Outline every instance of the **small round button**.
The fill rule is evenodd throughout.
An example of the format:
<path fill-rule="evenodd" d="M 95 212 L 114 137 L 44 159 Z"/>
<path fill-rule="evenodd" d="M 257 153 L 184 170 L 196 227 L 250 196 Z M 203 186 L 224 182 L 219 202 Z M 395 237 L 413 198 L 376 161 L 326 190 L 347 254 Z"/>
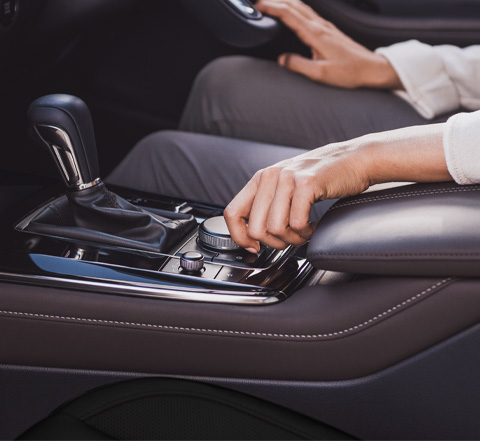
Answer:
<path fill-rule="evenodd" d="M 202 270 L 204 266 L 204 256 L 200 252 L 194 251 L 190 251 L 183 253 L 180 259 L 180 267 L 184 270 L 190 272 L 197 272 Z"/>

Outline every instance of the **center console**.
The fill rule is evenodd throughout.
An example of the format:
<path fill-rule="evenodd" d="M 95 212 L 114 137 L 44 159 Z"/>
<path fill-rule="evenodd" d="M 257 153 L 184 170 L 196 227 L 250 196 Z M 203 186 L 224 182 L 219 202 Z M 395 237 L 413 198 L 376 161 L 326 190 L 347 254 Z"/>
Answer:
<path fill-rule="evenodd" d="M 263 246 L 257 254 L 250 253 L 239 247 L 231 238 L 220 207 L 187 200 L 143 193 L 119 187 L 108 189 L 99 177 L 94 134 L 89 112 L 82 100 L 66 95 L 49 95 L 32 102 L 28 114 L 32 136 L 48 150 L 56 163 L 67 190 L 58 185 L 45 188 L 4 214 L 5 221 L 14 226 L 14 232 L 6 241 L 10 252 L 0 255 L 0 275 L 2 279 L 49 286 L 74 287 L 82 290 L 193 301 L 261 305 L 279 302 L 312 277 L 312 266 L 307 262 L 305 247 L 290 247 L 282 251 Z"/>

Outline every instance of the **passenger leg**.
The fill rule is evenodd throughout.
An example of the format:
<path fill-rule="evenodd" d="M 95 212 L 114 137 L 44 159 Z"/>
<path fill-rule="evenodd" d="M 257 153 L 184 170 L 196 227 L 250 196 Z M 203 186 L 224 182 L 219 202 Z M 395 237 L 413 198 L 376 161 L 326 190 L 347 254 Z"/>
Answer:
<path fill-rule="evenodd" d="M 420 125 L 432 122 L 424 119 L 407 103 L 389 91 L 369 89 L 342 89 L 323 85 L 279 66 L 275 62 L 243 56 L 232 56 L 217 59 L 210 63 L 198 74 L 180 123 L 180 130 L 311 149 L 333 142 L 343 141 L 369 133 L 383 131 L 413 125 Z M 433 122 L 446 121 L 446 115 Z"/>
<path fill-rule="evenodd" d="M 144 191 L 186 198 L 223 205 L 227 204 L 248 181 L 258 169 L 266 167 L 284 159 L 300 154 L 304 151 L 300 149 L 197 134 L 169 131 L 154 133 L 141 140 L 107 178 L 106 182 Z"/>

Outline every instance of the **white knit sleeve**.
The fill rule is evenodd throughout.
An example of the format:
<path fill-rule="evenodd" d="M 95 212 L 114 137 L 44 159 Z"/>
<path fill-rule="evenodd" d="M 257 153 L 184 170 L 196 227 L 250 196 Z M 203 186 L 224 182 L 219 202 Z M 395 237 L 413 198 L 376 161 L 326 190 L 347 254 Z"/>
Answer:
<path fill-rule="evenodd" d="M 471 184 L 480 183 L 480 111 L 469 113 L 460 113 L 453 116 L 447 121 L 444 133 L 443 142 L 447 165 L 449 172 L 456 182 L 460 184 Z"/>
<path fill-rule="evenodd" d="M 470 110 L 480 110 L 480 48 L 479 44 L 462 49 L 452 45 L 430 46 L 415 40 L 411 40 L 386 47 L 377 49 L 376 52 L 385 56 L 395 69 L 404 87 L 405 91 L 396 91 L 394 92 L 411 104 L 424 118 L 431 119 L 438 115 L 463 107 Z"/>

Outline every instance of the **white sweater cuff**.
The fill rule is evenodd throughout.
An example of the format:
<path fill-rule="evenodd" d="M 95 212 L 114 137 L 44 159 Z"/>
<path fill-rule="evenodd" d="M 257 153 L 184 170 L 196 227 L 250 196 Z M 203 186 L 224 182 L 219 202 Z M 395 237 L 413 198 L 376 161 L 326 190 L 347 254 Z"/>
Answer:
<path fill-rule="evenodd" d="M 471 184 L 480 183 L 480 110 L 472 113 L 460 113 L 453 116 L 447 121 L 444 133 L 443 140 L 444 149 L 448 170 L 451 175 L 458 184 Z"/>
<path fill-rule="evenodd" d="M 454 84 L 446 72 L 442 59 L 433 47 L 415 40 L 411 40 L 387 47 L 379 48 L 375 51 L 386 57 L 390 62 L 396 71 L 404 87 L 404 91 L 399 90 L 394 92 L 408 102 L 426 119 L 431 119 L 438 115 L 457 109 L 460 105 L 460 98 Z"/>

